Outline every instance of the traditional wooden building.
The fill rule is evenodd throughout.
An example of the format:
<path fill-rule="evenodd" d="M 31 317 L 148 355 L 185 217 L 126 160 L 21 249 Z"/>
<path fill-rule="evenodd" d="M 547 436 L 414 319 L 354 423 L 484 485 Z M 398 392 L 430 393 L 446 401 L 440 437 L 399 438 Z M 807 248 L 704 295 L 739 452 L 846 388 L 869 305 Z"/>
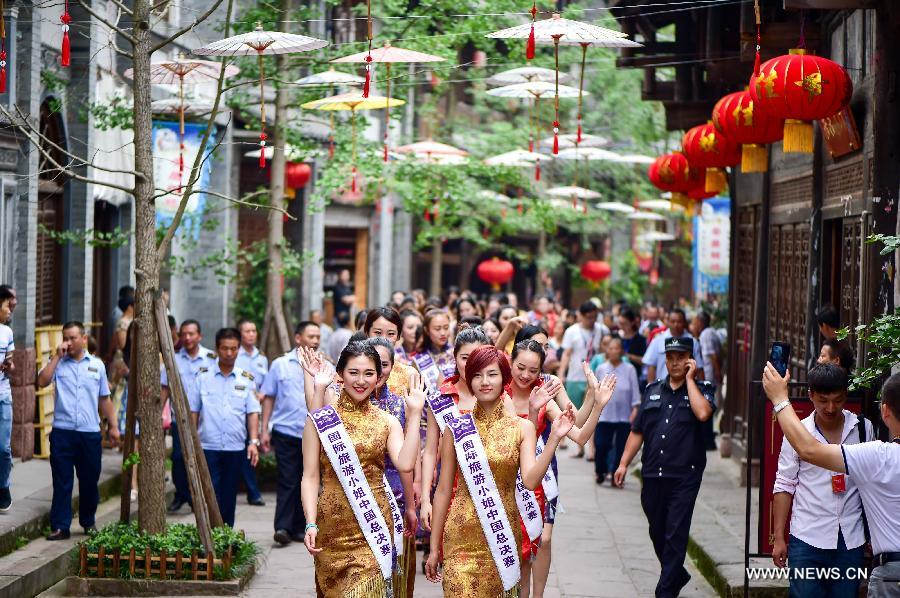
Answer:
<path fill-rule="evenodd" d="M 732 209 L 731 285 L 729 294 L 728 385 L 721 430 L 733 436 L 734 456 L 743 459 L 749 431 L 746 421 L 747 408 L 763 408 L 752 396 L 753 380 L 759 380 L 772 341 L 786 341 L 793 346 L 791 372 L 800 381 L 817 358 L 821 341 L 814 313 L 827 303 L 839 308 L 842 326 L 852 327 L 894 308 L 894 255 L 880 255 L 881 247 L 865 242 L 874 233 L 896 234 L 900 180 L 900 101 L 897 84 L 900 61 L 900 4 L 889 0 L 761 0 L 762 60 L 786 53 L 805 37 L 807 49 L 844 65 L 855 85 L 850 107 L 859 143 L 831 146 L 824 140 L 822 126 L 817 124 L 813 154 L 784 154 L 780 141 L 771 147 L 768 173 L 743 175 L 737 167 L 729 178 Z M 620 64 L 645 69 L 644 99 L 664 102 L 668 129 L 685 129 L 706 121 L 715 102 L 725 94 L 740 90 L 748 84 L 755 54 L 756 26 L 753 3 L 725 3 L 721 6 L 660 7 L 657 0 L 615 0 L 609 3 L 624 29 L 646 45 L 621 57 Z M 867 396 L 863 410 L 877 420 L 873 399 Z M 865 347 L 853 338 L 859 362 L 864 359 Z"/>

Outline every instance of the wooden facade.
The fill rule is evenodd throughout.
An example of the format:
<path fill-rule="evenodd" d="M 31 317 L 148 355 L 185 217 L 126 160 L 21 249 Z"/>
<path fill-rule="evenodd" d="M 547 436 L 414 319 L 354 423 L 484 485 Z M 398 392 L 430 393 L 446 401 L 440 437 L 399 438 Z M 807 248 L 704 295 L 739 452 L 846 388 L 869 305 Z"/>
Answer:
<path fill-rule="evenodd" d="M 736 458 L 746 457 L 742 449 L 749 433 L 745 422 L 752 380 L 759 380 L 772 341 L 788 342 L 793 346 L 791 372 L 801 382 L 818 355 L 822 340 L 814 318 L 818 308 L 829 303 L 840 309 L 841 325 L 851 328 L 893 308 L 893 255 L 879 256 L 880 247 L 865 242 L 872 233 L 896 234 L 898 192 L 900 188 L 900 99 L 895 89 L 900 59 L 900 5 L 889 0 L 860 2 L 845 0 L 838 9 L 817 0 L 803 0 L 804 8 L 830 10 L 784 10 L 782 1 L 762 1 L 763 60 L 786 52 L 799 38 L 801 19 L 805 19 L 807 48 L 846 66 L 855 86 L 850 108 L 858 130 L 861 147 L 833 159 L 817 126 L 814 154 L 783 154 L 780 142 L 771 147 L 769 173 L 743 175 L 737 167 L 731 178 L 732 217 L 731 282 L 729 295 L 728 388 L 721 428 L 733 436 Z M 657 81 L 653 59 L 624 54 L 621 63 L 646 68 L 644 99 L 664 101 L 670 130 L 699 125 L 707 116 L 693 114 L 698 105 L 711 107 L 720 96 L 746 86 L 752 67 L 755 33 L 752 4 L 687 11 L 641 9 L 644 0 L 622 0 L 611 4 L 624 29 L 651 43 L 644 51 L 656 55 L 671 45 L 685 62 L 670 89 Z M 655 31 L 674 24 L 675 41 L 656 44 Z M 873 398 L 868 396 L 863 408 L 869 416 L 875 416 Z M 720 61 L 730 64 L 730 76 L 714 65 Z M 866 347 L 856 343 L 857 360 L 863 359 Z M 658 14 L 643 18 L 639 12 Z M 713 36 L 713 25 L 722 33 Z"/>

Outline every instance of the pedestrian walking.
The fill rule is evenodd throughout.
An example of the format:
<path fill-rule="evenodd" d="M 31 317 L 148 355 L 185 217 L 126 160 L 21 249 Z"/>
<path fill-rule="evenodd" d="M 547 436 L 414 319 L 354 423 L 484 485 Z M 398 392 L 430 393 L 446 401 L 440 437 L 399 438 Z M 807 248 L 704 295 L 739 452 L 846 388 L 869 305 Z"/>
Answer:
<path fill-rule="evenodd" d="M 10 487 L 10 475 L 12 467 L 11 437 L 13 416 L 12 411 L 12 392 L 9 375 L 15 370 L 12 359 L 15 348 L 13 331 L 8 325 L 12 314 L 15 295 L 11 288 L 4 285 L 0 289 L 0 512 L 8 511 L 12 502 Z"/>
<path fill-rule="evenodd" d="M 350 272 L 348 269 L 341 269 L 338 275 L 338 279 L 333 288 L 333 305 L 335 318 L 339 313 L 345 313 L 350 314 L 356 300 L 353 290 Z"/>
<path fill-rule="evenodd" d="M 714 409 L 714 389 L 712 383 L 696 381 L 699 366 L 691 357 L 694 350 L 693 339 L 674 336 L 666 339 L 664 349 L 668 374 L 664 379 L 648 384 L 614 478 L 616 486 L 623 487 L 628 467 L 643 445 L 641 503 L 649 524 L 649 534 L 662 569 L 655 593 L 657 598 L 676 597 L 691 577 L 684 566 L 692 515 L 706 463 L 706 454 L 703 437 L 703 423 L 712 416 Z"/>
<path fill-rule="evenodd" d="M 704 363 L 699 344 L 686 328 L 687 320 L 685 312 L 679 308 L 675 308 L 667 316 L 668 328 L 656 334 L 650 342 L 642 360 L 644 365 L 648 367 L 647 379 L 648 383 L 664 379 L 667 374 L 667 358 L 665 350 L 669 338 L 681 338 L 692 341 L 692 357 L 698 366 L 698 371 L 694 373 L 701 377 L 697 379 L 702 379 L 704 371 Z"/>
<path fill-rule="evenodd" d="M 894 374 L 885 381 L 881 388 L 880 415 L 889 432 L 891 442 L 874 441 L 851 444 L 823 443 L 811 434 L 792 408 L 788 393 L 789 370 L 782 377 L 771 363 L 767 363 L 763 375 L 763 387 L 773 406 L 773 413 L 787 440 L 802 461 L 852 479 L 859 492 L 869 528 L 873 555 L 872 568 L 868 578 L 868 598 L 896 598 L 900 593 L 900 479 L 900 374 Z M 839 486 L 847 480 L 839 477 L 834 483 Z"/>
<path fill-rule="evenodd" d="M 261 404 L 262 398 L 261 389 L 268 371 L 268 359 L 257 348 L 258 331 L 255 323 L 246 319 L 241 319 L 236 326 L 240 334 L 240 345 L 235 365 L 242 370 L 252 373 L 254 378 L 253 397 Z M 242 467 L 242 477 L 246 490 L 248 504 L 255 506 L 265 506 L 265 502 L 258 487 L 256 472 L 256 468 L 250 464 L 249 460 L 244 460 Z"/>
<path fill-rule="evenodd" d="M 865 543 L 862 503 L 854 479 L 802 461 L 786 438 L 782 443 L 773 491 L 774 535 L 773 561 L 779 568 L 788 565 L 796 572 L 812 568 L 839 567 L 838 577 L 812 579 L 793 574 L 790 578 L 790 596 L 797 598 L 812 598 L 820 596 L 856 596 L 860 579 L 855 574 L 863 565 L 863 547 Z M 838 365 L 827 363 L 817 365 L 807 372 L 808 393 L 815 411 L 800 422 L 819 442 L 841 445 L 851 445 L 875 439 L 872 423 L 843 408 L 847 400 L 848 374 Z M 790 539 L 786 541 L 784 532 L 790 512 Z"/>
<path fill-rule="evenodd" d="M 594 435 L 595 451 L 595 459 L 594 463 L 596 484 L 601 485 L 609 477 L 612 483 L 610 472 L 610 452 L 613 448 L 612 463 L 616 466 L 621 459 L 632 424 L 636 418 L 641 396 L 636 371 L 633 366 L 622 359 L 624 350 L 622 338 L 615 336 L 609 340 L 606 351 L 606 360 L 594 370 L 596 378 L 602 380 L 611 375 L 616 377 L 615 391 L 609 403 L 600 416 Z"/>
<path fill-rule="evenodd" d="M 336 362 L 353 333 L 350 327 L 350 316 L 348 312 L 343 312 L 335 316 L 336 328 L 324 344 L 324 352 L 332 363 Z"/>
<path fill-rule="evenodd" d="M 197 430 L 222 518 L 226 525 L 234 528 L 237 491 L 244 460 L 249 461 L 252 468 L 257 465 L 259 441 L 258 437 L 260 405 L 255 396 L 254 374 L 235 366 L 241 339 L 241 333 L 236 328 L 222 328 L 216 334 L 215 341 L 217 360 L 208 368 L 200 368 L 193 384 L 189 386 L 188 396 L 192 422 Z"/>
<path fill-rule="evenodd" d="M 42 388 L 54 383 L 54 408 L 53 427 L 50 434 L 50 460 L 53 490 L 50 514 L 51 533 L 46 538 L 51 541 L 69 539 L 72 511 L 73 469 L 79 480 L 79 522 L 86 534 L 95 531 L 95 517 L 99 498 L 98 483 L 100 474 L 102 454 L 99 411 L 110 422 L 109 437 L 115 446 L 121 437 L 115 424 L 116 414 L 111 401 L 105 366 L 101 360 L 86 351 L 88 340 L 83 323 L 71 320 L 63 325 L 63 339 L 50 361 L 38 374 L 38 386 Z"/>
<path fill-rule="evenodd" d="M 203 346 L 202 341 L 201 327 L 198 321 L 191 319 L 183 320 L 179 330 L 181 346 L 175 356 L 175 364 L 187 397 L 191 395 L 193 386 L 202 367 L 209 371 L 215 363 L 216 353 Z M 171 513 L 177 512 L 186 504 L 192 507 L 192 503 L 183 453 L 177 425 L 177 418 L 173 415 L 170 427 L 172 435 L 172 476 L 175 492 L 173 499 L 167 510 Z M 167 392 L 168 381 L 166 371 L 162 368 L 161 383 Z"/>

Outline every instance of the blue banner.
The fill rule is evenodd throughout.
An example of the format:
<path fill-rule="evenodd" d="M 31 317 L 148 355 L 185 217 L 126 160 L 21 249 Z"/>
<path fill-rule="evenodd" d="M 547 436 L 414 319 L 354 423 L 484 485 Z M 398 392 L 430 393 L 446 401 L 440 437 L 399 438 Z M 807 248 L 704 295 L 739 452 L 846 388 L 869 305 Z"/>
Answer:
<path fill-rule="evenodd" d="M 693 218 L 693 290 L 696 298 L 702 299 L 711 294 L 723 294 L 728 292 L 730 254 L 731 214 L 729 197 L 716 197 L 702 201 L 701 213 Z"/>
<path fill-rule="evenodd" d="M 169 226 L 182 199 L 182 191 L 189 181 L 192 166 L 199 151 L 206 125 L 195 123 L 185 123 L 184 148 L 180 149 L 179 126 L 178 122 L 154 121 L 152 138 L 154 166 L 154 181 L 157 194 L 166 193 L 156 200 L 156 214 L 157 226 Z M 209 154 L 212 150 L 215 133 L 214 129 L 206 148 L 207 156 L 201 167 L 199 179 L 194 186 L 194 192 L 188 200 L 184 213 L 183 225 L 197 233 L 205 204 L 205 191 L 208 187 L 210 177 L 212 160 Z"/>

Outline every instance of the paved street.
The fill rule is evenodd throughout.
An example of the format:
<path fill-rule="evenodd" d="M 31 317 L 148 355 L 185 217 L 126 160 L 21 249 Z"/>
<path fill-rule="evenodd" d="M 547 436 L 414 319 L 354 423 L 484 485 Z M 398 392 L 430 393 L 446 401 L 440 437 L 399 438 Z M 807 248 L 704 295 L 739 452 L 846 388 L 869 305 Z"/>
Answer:
<path fill-rule="evenodd" d="M 566 512 L 558 518 L 554 539 L 554 557 L 547 597 L 613 597 L 652 596 L 659 571 L 647 534 L 646 523 L 639 502 L 638 480 L 630 476 L 624 490 L 616 490 L 606 486 L 599 488 L 593 482 L 592 464 L 569 458 L 571 450 L 560 453 L 562 495 Z M 315 597 L 312 559 L 301 545 L 293 544 L 285 548 L 276 547 L 272 541 L 272 515 L 274 508 L 274 494 L 266 494 L 267 507 L 247 507 L 244 497 L 240 497 L 236 523 L 264 548 L 264 562 L 245 595 L 256 598 L 293 596 Z M 681 595 L 690 598 L 716 596 L 715 592 L 689 563 L 693 579 Z M 429 584 L 419 571 L 415 595 L 427 598 L 441 596 L 440 586 Z"/>

